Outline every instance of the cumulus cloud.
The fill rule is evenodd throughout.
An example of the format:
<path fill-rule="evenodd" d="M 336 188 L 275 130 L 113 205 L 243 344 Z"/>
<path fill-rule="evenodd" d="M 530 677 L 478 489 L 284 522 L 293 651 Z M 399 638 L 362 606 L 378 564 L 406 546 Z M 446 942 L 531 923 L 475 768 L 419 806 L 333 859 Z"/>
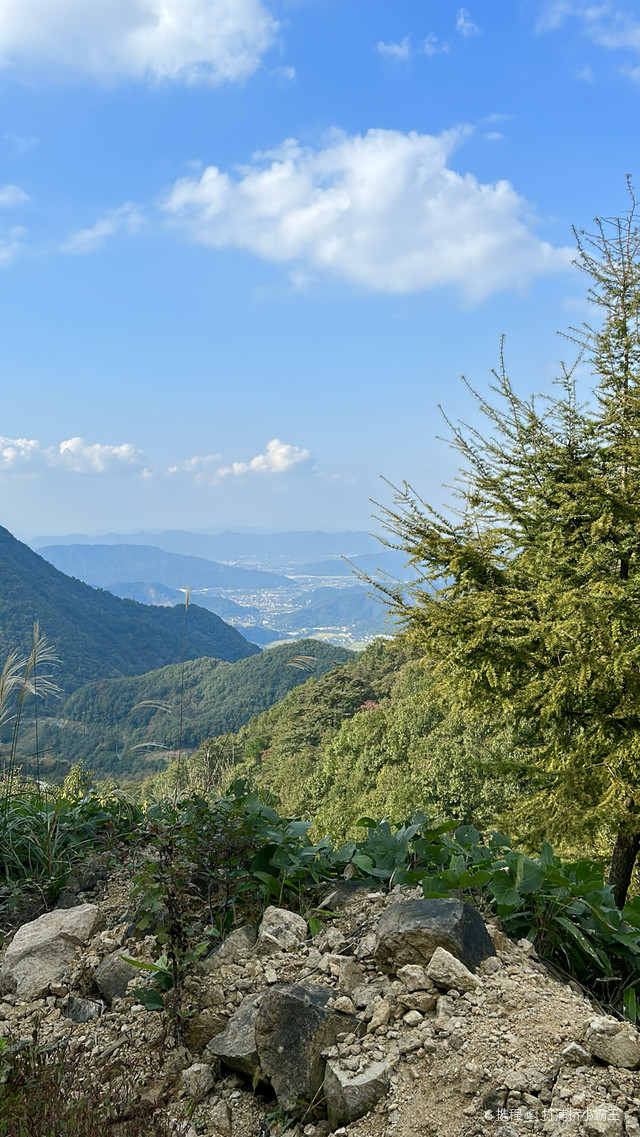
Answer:
<path fill-rule="evenodd" d="M 456 20 L 456 30 L 465 37 L 475 36 L 481 34 L 481 29 L 471 19 L 469 10 L 463 7 L 458 10 Z"/>
<path fill-rule="evenodd" d="M 393 59 L 397 61 L 407 61 L 410 55 L 410 38 L 407 34 L 400 43 L 391 42 L 387 43 L 381 41 L 377 43 L 377 51 L 382 55 Z"/>
<path fill-rule="evenodd" d="M 131 234 L 137 232 L 143 222 L 143 216 L 138 207 L 131 203 L 126 203 L 123 207 L 110 211 L 96 221 L 93 226 L 79 230 L 70 236 L 61 247 L 61 251 L 70 254 L 85 254 L 93 252 L 101 248 L 110 237 L 121 231 Z"/>
<path fill-rule="evenodd" d="M 131 444 L 112 445 L 99 443 L 87 443 L 81 436 L 62 441 L 58 447 L 44 447 L 35 439 L 11 439 L 0 436 L 0 471 L 11 472 L 37 471 L 42 468 L 65 470 L 75 473 L 104 473 L 110 470 L 136 470 L 141 466 L 142 453 Z"/>
<path fill-rule="evenodd" d="M 426 55 L 430 57 L 440 53 L 449 53 L 449 45 L 446 41 L 444 42 L 439 41 L 438 37 L 433 33 L 428 33 L 423 42 L 423 50 Z"/>
<path fill-rule="evenodd" d="M 23 205 L 31 200 L 28 194 L 18 186 L 13 184 L 8 184 L 0 188 L 0 207 L 11 207 Z"/>
<path fill-rule="evenodd" d="M 193 478 L 197 484 L 211 484 L 217 480 L 217 471 L 221 458 L 221 454 L 211 454 L 213 455 L 197 456 L 182 461 L 168 468 L 165 473 L 170 476 L 182 474 Z"/>
<path fill-rule="evenodd" d="M 2 0 L 0 7 L 0 67 L 55 67 L 108 79 L 121 78 L 219 82 L 244 79 L 257 69 L 265 52 L 274 40 L 278 25 L 262 0 Z"/>
<path fill-rule="evenodd" d="M 233 176 L 211 165 L 200 174 L 179 178 L 161 204 L 169 218 L 194 240 L 214 248 L 230 246 L 245 249 L 267 260 L 291 264 L 294 270 L 327 272 L 364 288 L 390 293 L 412 292 L 449 285 L 456 286 L 467 300 L 477 301 L 500 289 L 521 286 L 538 274 L 568 270 L 573 254 L 538 238 L 533 230 L 529 206 L 507 180 L 483 185 L 471 173 L 459 174 L 447 166 L 452 151 L 470 134 L 469 128 L 458 128 L 436 136 L 377 129 L 353 137 L 335 131 L 319 150 L 288 140 L 278 150 L 257 156 Z"/>
<path fill-rule="evenodd" d="M 217 471 L 217 478 L 223 478 L 229 476 L 243 476 L 249 474 L 282 474 L 290 471 L 294 468 L 301 469 L 310 467 L 312 460 L 308 450 L 273 439 L 267 443 L 265 453 L 257 455 L 247 462 L 234 462 L 230 465 L 220 467 Z"/>

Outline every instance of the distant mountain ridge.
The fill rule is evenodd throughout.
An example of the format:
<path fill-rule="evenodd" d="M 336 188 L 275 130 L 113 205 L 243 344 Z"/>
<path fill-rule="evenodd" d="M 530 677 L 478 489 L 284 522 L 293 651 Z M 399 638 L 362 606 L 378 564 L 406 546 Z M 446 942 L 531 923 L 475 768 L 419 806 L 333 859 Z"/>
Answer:
<path fill-rule="evenodd" d="M 352 556 L 375 551 L 380 547 L 378 540 L 365 531 L 326 532 L 322 531 L 295 531 L 280 533 L 250 533 L 227 531 L 220 534 L 206 534 L 177 530 L 156 533 L 106 534 L 95 537 L 79 534 L 60 536 L 36 537 L 30 544 L 40 552 L 45 547 L 67 545 L 139 545 L 156 547 L 172 553 L 204 557 L 211 560 L 232 561 L 248 558 L 275 558 L 287 557 L 297 561 L 311 561 L 325 556 L 340 555 Z"/>
<path fill-rule="evenodd" d="M 41 548 L 39 554 L 62 571 L 96 587 L 107 587 L 124 582 L 160 583 L 171 588 L 270 589 L 290 585 L 288 578 L 277 573 L 220 564 L 206 558 L 167 552 L 159 547 L 127 544 L 81 545 L 46 546 Z"/>
<path fill-rule="evenodd" d="M 66 575 L 13 536 L 7 529 L 0 527 L 0 659 L 4 659 L 11 649 L 27 649 L 35 619 L 53 643 L 60 659 L 55 678 L 67 694 L 88 681 L 109 677 L 135 675 L 181 660 L 184 642 L 186 659 L 208 656 L 233 662 L 258 653 L 259 649 L 213 613 L 194 605 L 189 608 L 187 634 L 185 640 L 185 607 L 150 607 L 119 598 Z"/>

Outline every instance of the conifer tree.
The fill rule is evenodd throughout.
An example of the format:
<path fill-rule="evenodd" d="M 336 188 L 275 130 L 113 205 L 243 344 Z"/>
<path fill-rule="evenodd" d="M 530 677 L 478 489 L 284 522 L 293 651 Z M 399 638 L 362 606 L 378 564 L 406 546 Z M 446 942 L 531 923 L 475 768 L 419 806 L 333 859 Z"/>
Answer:
<path fill-rule="evenodd" d="M 563 368 L 555 397 L 522 399 L 515 391 L 502 358 L 494 377 L 492 402 L 473 392 L 489 427 L 484 431 L 450 422 L 451 442 L 463 461 L 455 489 L 456 505 L 446 517 L 424 502 L 408 484 L 395 491 L 393 507 L 381 509 L 389 545 L 405 550 L 418 576 L 408 592 L 385 585 L 388 598 L 431 662 L 438 689 L 453 708 L 490 713 L 497 723 L 512 723 L 527 735 L 530 771 L 537 775 L 546 795 L 548 833 L 606 825 L 616 832 L 609 878 L 619 907 L 624 903 L 640 841 L 640 236 L 631 186 L 631 207 L 623 217 L 597 220 L 594 233 L 576 232 L 578 266 L 589 278 L 588 300 L 600 310 L 602 325 L 571 330 L 568 337 L 578 344 L 581 364 L 590 363 L 596 382 L 588 405 L 580 405 L 576 392 L 576 367 Z"/>

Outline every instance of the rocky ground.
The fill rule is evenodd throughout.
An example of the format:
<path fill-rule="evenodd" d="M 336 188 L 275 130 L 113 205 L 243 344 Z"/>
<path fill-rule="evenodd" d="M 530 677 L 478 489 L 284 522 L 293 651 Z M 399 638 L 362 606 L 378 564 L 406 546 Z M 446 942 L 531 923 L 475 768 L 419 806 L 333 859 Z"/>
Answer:
<path fill-rule="evenodd" d="M 132 992 L 144 975 L 121 957 L 152 960 L 160 954 L 154 938 L 131 937 L 126 867 L 91 890 L 66 899 L 71 905 L 25 925 L 3 947 L 0 976 L 0 1035 L 30 1038 L 79 1058 L 91 1078 L 129 1080 L 132 1112 L 149 1103 L 166 1116 L 182 1118 L 189 1137 L 272 1137 L 282 1134 L 411 1137 L 520 1137 L 532 1133 L 578 1137 L 621 1137 L 640 1133 L 640 1035 L 631 1027 L 606 1017 L 575 986 L 558 980 L 541 964 L 528 941 L 516 944 L 459 900 L 425 901 L 400 888 L 388 895 L 345 883 L 326 902 L 338 913 L 313 940 L 301 916 L 269 908 L 259 928 L 236 929 L 218 952 L 198 965 L 185 982 L 186 1029 L 180 1044 L 174 1040 L 167 1012 L 147 1011 Z"/>

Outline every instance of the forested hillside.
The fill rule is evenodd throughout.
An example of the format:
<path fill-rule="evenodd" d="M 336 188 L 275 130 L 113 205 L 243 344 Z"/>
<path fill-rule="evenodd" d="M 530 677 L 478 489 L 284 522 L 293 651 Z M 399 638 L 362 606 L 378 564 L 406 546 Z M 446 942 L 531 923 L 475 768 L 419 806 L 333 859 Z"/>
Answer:
<path fill-rule="evenodd" d="M 56 711 L 56 718 L 41 718 L 38 722 L 40 759 L 39 769 L 49 778 L 59 781 L 68 771 L 70 765 L 81 760 L 99 777 L 111 774 L 119 778 L 140 778 L 166 761 L 163 752 L 195 749 L 204 738 L 235 730 L 282 698 L 311 675 L 320 676 L 353 657 L 349 651 L 313 640 L 283 645 L 234 663 L 202 658 L 123 679 L 105 679 L 82 686 Z M 27 756 L 35 750 L 34 722 L 25 722 L 20 752 Z"/>
<path fill-rule="evenodd" d="M 207 656 L 232 662 L 255 654 L 260 650 L 217 616 L 196 606 L 189 607 L 187 642 L 184 638 L 185 605 L 168 608 L 145 606 L 93 588 L 67 576 L 0 527 L 0 657 L 4 659 L 14 649 L 26 649 L 30 642 L 34 620 L 38 621 L 42 632 L 52 641 L 60 661 L 56 667 L 55 679 L 66 695 L 88 681 L 102 678 L 139 674 L 180 660 L 184 649 L 188 660 Z"/>

